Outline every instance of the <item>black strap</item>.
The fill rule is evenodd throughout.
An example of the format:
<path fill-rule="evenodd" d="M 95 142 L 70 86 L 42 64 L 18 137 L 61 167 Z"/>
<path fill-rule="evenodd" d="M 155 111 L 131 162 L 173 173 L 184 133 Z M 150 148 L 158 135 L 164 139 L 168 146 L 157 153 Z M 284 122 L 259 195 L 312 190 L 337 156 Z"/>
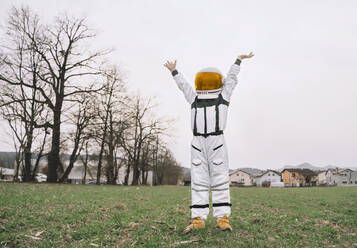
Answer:
<path fill-rule="evenodd" d="M 227 206 L 231 207 L 233 205 L 230 203 L 227 202 L 223 203 L 213 203 L 212 206 L 215 207 Z"/>
<path fill-rule="evenodd" d="M 193 148 L 200 152 L 201 152 L 201 150 L 193 145 L 192 146 Z"/>
<path fill-rule="evenodd" d="M 190 209 L 195 208 L 209 208 L 209 204 L 205 204 L 203 205 L 192 205 L 191 204 Z"/>
<path fill-rule="evenodd" d="M 212 149 L 214 150 L 214 151 L 218 149 L 224 145 L 222 144 L 218 146 Z"/>
<path fill-rule="evenodd" d="M 223 99 L 222 95 L 220 93 L 217 98 L 207 99 L 199 99 L 196 95 L 195 101 L 191 104 L 191 108 L 201 108 L 215 106 L 221 104 L 228 106 L 229 106 L 229 102 Z"/>
<path fill-rule="evenodd" d="M 194 134 L 197 133 L 197 122 L 196 124 L 197 116 L 197 101 L 198 97 L 197 95 L 194 101 L 193 105 L 195 109 L 194 124 L 194 131 L 193 129 Z"/>
<path fill-rule="evenodd" d="M 196 96 L 194 101 L 190 107 L 195 109 L 193 135 L 196 136 L 202 136 L 206 138 L 206 137 L 211 136 L 215 136 L 223 134 L 223 130 L 220 130 L 219 123 L 219 105 L 222 104 L 228 106 L 229 106 L 229 102 L 224 99 L 223 100 L 222 94 L 218 94 L 218 98 L 212 99 L 198 99 L 198 96 Z M 208 106 L 215 106 L 216 116 L 216 121 L 215 132 L 207 133 L 207 122 L 206 107 L 210 107 Z M 204 108 L 204 133 L 198 133 L 197 130 L 197 108 Z"/>
<path fill-rule="evenodd" d="M 172 76 L 174 76 L 178 74 L 178 71 L 176 69 L 172 71 Z"/>
<path fill-rule="evenodd" d="M 229 102 L 225 100 L 222 96 L 222 94 L 219 94 L 219 104 L 223 104 L 227 106 L 229 106 Z"/>
<path fill-rule="evenodd" d="M 206 107 L 204 107 L 204 134 L 207 135 L 207 120 Z"/>
<path fill-rule="evenodd" d="M 213 136 L 222 135 L 224 133 L 223 130 L 219 130 L 218 132 L 213 132 L 205 134 L 199 133 L 198 134 L 196 129 L 196 133 L 194 129 L 193 135 L 196 136 L 201 136 L 205 137 L 205 138 L 209 136 Z"/>
<path fill-rule="evenodd" d="M 218 103 L 215 107 L 216 117 L 216 122 L 215 131 L 218 132 L 219 130 L 219 107 Z"/>

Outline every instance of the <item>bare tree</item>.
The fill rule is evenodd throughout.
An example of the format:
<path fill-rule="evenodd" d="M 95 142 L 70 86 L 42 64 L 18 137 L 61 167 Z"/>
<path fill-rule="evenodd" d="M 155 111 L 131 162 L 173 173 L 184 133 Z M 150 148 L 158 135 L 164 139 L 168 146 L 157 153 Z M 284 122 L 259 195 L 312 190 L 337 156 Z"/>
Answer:
<path fill-rule="evenodd" d="M 154 171 L 155 183 L 163 183 L 159 168 L 175 163 L 171 153 L 163 148 L 161 137 L 167 133 L 170 122 L 162 118 L 158 118 L 154 113 L 156 105 L 151 98 L 145 98 L 139 95 L 132 96 L 126 93 L 123 76 L 115 66 L 103 71 L 104 57 L 109 51 L 91 51 L 89 44 L 95 37 L 95 33 L 86 26 L 85 20 L 61 15 L 50 25 L 41 24 L 39 17 L 28 8 L 12 8 L 8 23 L 7 37 L 0 50 L 0 105 L 2 117 L 14 126 L 13 131 L 18 147 L 24 155 L 24 170 L 25 180 L 34 180 L 42 157 L 47 156 L 48 160 L 47 168 L 43 168 L 47 175 L 47 182 L 66 181 L 70 173 L 85 146 L 84 169 L 84 183 L 87 175 L 92 173 L 88 166 L 89 155 L 88 144 L 92 143 L 93 149 L 98 155 L 98 164 L 96 174 L 96 180 L 98 185 L 104 172 L 108 183 L 113 184 L 117 182 L 120 167 L 126 165 L 125 185 L 129 183 L 129 173 L 133 173 L 133 185 L 147 182 L 149 169 Z M 75 129 L 67 140 L 61 131 L 67 123 Z M 71 149 L 68 166 L 64 167 L 60 154 Z M 37 154 L 34 168 L 31 163 L 35 150 Z M 97 102 L 89 104 L 87 99 L 93 99 Z"/>
<path fill-rule="evenodd" d="M 122 133 L 121 140 L 121 144 L 128 156 L 129 163 L 127 164 L 127 168 L 125 178 L 125 184 L 128 184 L 129 176 L 131 169 L 133 170 L 133 178 L 132 185 L 136 185 L 139 184 L 140 174 L 140 162 L 142 150 L 145 142 L 159 134 L 163 134 L 167 129 L 166 124 L 166 120 L 158 118 L 154 115 L 153 110 L 156 105 L 153 102 L 153 98 L 145 98 L 137 94 L 131 101 L 128 105 L 129 112 L 128 117 L 131 123 L 130 125 L 131 127 L 127 129 Z"/>
<path fill-rule="evenodd" d="M 21 153 L 24 153 L 25 167 L 23 172 L 24 176 L 24 181 L 29 181 L 33 180 L 35 175 L 32 175 L 31 170 L 32 147 L 35 140 L 35 128 L 47 128 L 46 121 L 47 114 L 44 108 L 44 102 L 38 89 L 40 87 L 40 80 L 37 75 L 41 68 L 41 57 L 30 48 L 31 42 L 28 38 L 26 32 L 30 33 L 36 37 L 39 26 L 37 15 L 31 15 L 30 11 L 26 10 L 27 15 L 24 15 L 24 10 L 20 13 L 17 9 L 13 9 L 9 17 L 4 44 L 2 44 L 3 52 L 1 57 L 2 63 L 0 71 L 1 95 L 0 102 L 0 107 L 6 108 L 8 113 L 6 119 L 10 114 L 12 119 L 16 118 L 21 121 L 25 136 L 25 143 L 22 147 Z M 32 87 L 24 87 L 28 85 Z"/>
<path fill-rule="evenodd" d="M 117 67 L 113 66 L 106 70 L 105 75 L 105 80 L 101 91 L 97 100 L 96 108 L 97 118 L 93 127 L 92 130 L 93 137 L 99 145 L 100 149 L 98 157 L 97 176 L 97 184 L 100 184 L 100 180 L 102 172 L 103 156 L 106 153 L 107 163 L 106 169 L 107 181 L 109 183 L 114 184 L 116 180 L 114 170 L 114 165 L 116 157 L 114 153 L 119 141 L 116 134 L 124 127 L 124 123 L 123 104 L 126 100 L 125 89 L 125 84 L 122 75 Z"/>
<path fill-rule="evenodd" d="M 26 140 L 26 134 L 24 134 L 23 122 L 19 121 L 19 119 L 17 118 L 12 118 L 6 115 L 5 119 L 7 120 L 10 127 L 12 131 L 12 137 L 16 155 L 15 156 L 15 171 L 13 180 L 18 182 L 19 176 L 21 176 L 22 180 L 24 180 L 25 169 L 24 165 L 23 152 L 22 152 L 25 146 Z M 21 172 L 21 175 L 18 173 Z"/>
<path fill-rule="evenodd" d="M 140 162 L 141 180 L 141 184 L 145 185 L 147 182 L 149 171 L 152 170 L 152 165 L 153 163 L 151 155 L 154 150 L 152 149 L 151 142 L 154 142 L 153 137 L 144 142 L 144 143 L 141 154 Z"/>
<path fill-rule="evenodd" d="M 171 151 L 165 147 L 162 147 L 159 151 L 158 155 L 157 166 L 156 171 L 155 169 L 156 177 L 156 184 L 158 185 L 167 184 L 176 185 L 179 177 L 182 172 L 179 165 L 175 159 Z"/>
<path fill-rule="evenodd" d="M 95 142 L 91 142 L 94 140 L 88 139 L 85 142 L 83 151 L 79 156 L 80 159 L 83 165 L 83 173 L 82 184 L 86 184 L 87 178 L 89 178 L 93 181 L 96 177 L 96 167 L 94 163 L 90 164 L 91 160 L 93 162 L 97 160 L 97 156 L 93 154 L 96 148 L 97 149 Z"/>
<path fill-rule="evenodd" d="M 79 96 L 80 98 L 75 106 L 78 108 L 77 112 L 71 113 L 69 119 L 75 126 L 75 131 L 69 133 L 70 138 L 69 139 L 72 143 L 73 148 L 69 159 L 69 163 L 66 169 L 58 182 L 63 182 L 67 180 L 70 173 L 77 159 L 81 152 L 84 145 L 88 140 L 91 136 L 85 131 L 89 125 L 92 118 L 94 118 L 95 114 L 93 111 L 93 102 L 90 97 L 86 98 L 88 97 L 84 94 Z"/>
<path fill-rule="evenodd" d="M 101 88 L 95 88 L 97 81 L 94 77 L 101 74 L 100 67 L 100 62 L 102 58 L 109 51 L 102 51 L 90 52 L 88 48 L 88 43 L 96 36 L 87 26 L 84 19 L 71 18 L 66 15 L 62 15 L 56 19 L 53 25 L 39 26 L 35 33 L 22 26 L 22 19 L 29 20 L 31 15 L 29 10 L 23 7 L 19 10 L 15 8 L 12 20 L 12 25 L 23 31 L 31 43 L 30 47 L 41 59 L 40 70 L 36 71 L 36 75 L 44 84 L 43 88 L 22 82 L 21 86 L 37 89 L 41 94 L 44 100 L 42 101 L 52 111 L 52 121 L 45 124 L 52 129 L 51 151 L 48 156 L 48 165 L 47 182 L 57 182 L 57 170 L 60 163 L 61 126 L 62 120 L 63 108 L 66 102 L 72 102 L 74 95 L 99 91 Z M 1 80 L 7 80 L 2 77 Z"/>
<path fill-rule="evenodd" d="M 45 129 L 43 137 L 42 142 L 39 147 L 37 152 L 36 153 L 36 158 L 32 173 L 32 181 L 35 181 L 35 178 L 39 168 L 39 164 L 41 159 L 46 156 L 47 156 L 47 153 L 44 153 L 45 147 L 45 146 L 47 143 L 47 139 L 49 132 Z"/>
<path fill-rule="evenodd" d="M 122 163 L 118 162 L 118 155 L 121 154 L 120 149 L 121 147 L 120 138 L 122 134 L 127 127 L 126 120 L 115 120 L 115 112 L 110 112 L 108 122 L 108 134 L 105 140 L 105 143 L 107 147 L 106 151 L 106 155 L 107 161 L 106 168 L 107 184 L 116 184 L 118 177 L 119 168 L 121 167 Z M 122 118 L 121 112 L 117 117 Z"/>

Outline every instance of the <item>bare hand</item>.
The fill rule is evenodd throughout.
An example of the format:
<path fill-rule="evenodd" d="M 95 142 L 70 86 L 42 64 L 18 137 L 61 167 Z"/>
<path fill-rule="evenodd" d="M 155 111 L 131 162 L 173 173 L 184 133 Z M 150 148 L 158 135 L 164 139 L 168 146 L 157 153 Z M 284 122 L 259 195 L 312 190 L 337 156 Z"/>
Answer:
<path fill-rule="evenodd" d="M 247 58 L 251 58 L 255 55 L 251 52 L 247 55 L 240 55 L 239 54 L 238 59 L 242 60 Z"/>
<path fill-rule="evenodd" d="M 176 61 L 177 63 L 176 59 L 175 62 L 167 61 L 164 65 L 170 72 L 174 71 L 176 68 Z"/>

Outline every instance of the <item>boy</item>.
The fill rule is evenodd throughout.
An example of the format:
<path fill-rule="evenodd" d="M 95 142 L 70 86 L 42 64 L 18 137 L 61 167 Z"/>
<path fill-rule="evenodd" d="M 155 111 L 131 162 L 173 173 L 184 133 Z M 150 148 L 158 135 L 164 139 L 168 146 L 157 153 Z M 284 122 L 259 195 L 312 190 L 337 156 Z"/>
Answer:
<path fill-rule="evenodd" d="M 227 112 L 231 96 L 234 89 L 237 84 L 237 78 L 240 68 L 240 64 L 243 59 L 254 57 L 253 52 L 247 55 L 240 55 L 230 69 L 226 78 L 223 78 L 222 74 L 217 68 L 204 68 L 196 74 L 195 83 L 195 90 L 188 84 L 181 73 L 176 70 L 176 61 L 173 63 L 168 61 L 163 65 L 169 69 L 180 90 L 183 92 L 186 99 L 191 106 L 191 127 L 193 131 L 193 138 L 191 142 L 191 171 L 192 195 L 191 216 L 193 220 L 189 226 L 187 226 L 184 232 L 187 233 L 195 229 L 205 229 L 205 221 L 209 213 L 209 191 L 211 188 L 212 196 L 213 216 L 217 218 L 217 228 L 223 231 L 227 230 L 232 231 L 228 218 L 231 212 L 230 194 L 229 191 L 229 168 L 227 151 L 223 131 L 226 125 Z"/>

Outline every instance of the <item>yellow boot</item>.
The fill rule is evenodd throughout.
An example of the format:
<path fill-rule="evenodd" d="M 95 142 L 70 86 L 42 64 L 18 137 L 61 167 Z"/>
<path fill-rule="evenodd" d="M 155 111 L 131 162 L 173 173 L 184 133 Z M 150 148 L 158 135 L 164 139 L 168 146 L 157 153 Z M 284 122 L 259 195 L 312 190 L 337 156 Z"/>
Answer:
<path fill-rule="evenodd" d="M 228 216 L 223 216 L 223 217 L 218 219 L 217 224 L 217 226 L 216 227 L 223 231 L 230 230 L 228 231 L 232 231 L 232 227 L 230 226 L 229 221 L 227 217 Z"/>
<path fill-rule="evenodd" d="M 205 222 L 199 217 L 197 217 L 193 219 L 190 225 L 187 226 L 184 231 L 184 234 L 186 234 L 192 231 L 193 230 L 197 230 L 206 228 L 205 227 Z"/>

